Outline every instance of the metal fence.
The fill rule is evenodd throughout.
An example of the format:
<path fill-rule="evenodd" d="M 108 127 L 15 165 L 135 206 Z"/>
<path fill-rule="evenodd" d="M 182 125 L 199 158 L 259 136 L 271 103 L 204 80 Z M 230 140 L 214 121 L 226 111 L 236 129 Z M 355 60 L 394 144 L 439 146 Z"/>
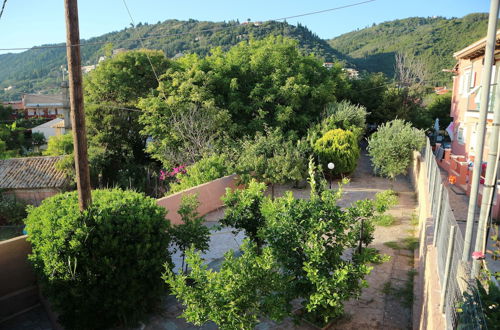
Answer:
<path fill-rule="evenodd" d="M 433 245 L 436 247 L 439 279 L 441 287 L 441 304 L 442 311 L 445 315 L 448 329 L 456 329 L 459 325 L 461 329 L 487 329 L 480 298 L 474 279 L 470 277 L 471 263 L 461 261 L 464 244 L 464 237 L 457 223 L 449 201 L 448 190 L 443 182 L 441 172 L 433 154 L 429 139 L 428 139 L 423 155 L 429 184 L 428 189 L 432 216 L 434 223 Z"/>

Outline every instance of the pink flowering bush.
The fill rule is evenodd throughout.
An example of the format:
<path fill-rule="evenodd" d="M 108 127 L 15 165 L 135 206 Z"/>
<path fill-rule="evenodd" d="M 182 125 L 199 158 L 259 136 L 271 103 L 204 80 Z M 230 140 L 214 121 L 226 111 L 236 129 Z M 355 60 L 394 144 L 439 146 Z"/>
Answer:
<path fill-rule="evenodd" d="M 186 165 L 181 165 L 177 167 L 174 167 L 172 171 L 170 172 L 162 170 L 160 170 L 160 180 L 164 181 L 168 179 L 169 178 L 174 178 L 179 174 L 185 174 L 187 173 L 186 169 Z"/>

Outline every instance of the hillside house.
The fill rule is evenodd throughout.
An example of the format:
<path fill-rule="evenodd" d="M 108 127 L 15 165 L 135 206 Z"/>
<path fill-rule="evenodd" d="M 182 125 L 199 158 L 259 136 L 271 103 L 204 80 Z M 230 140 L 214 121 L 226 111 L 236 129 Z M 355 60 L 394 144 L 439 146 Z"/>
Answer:
<path fill-rule="evenodd" d="M 485 139 L 485 147 L 482 155 L 477 155 L 475 149 L 477 134 L 477 128 L 479 117 L 479 106 L 481 95 L 485 90 L 481 85 L 486 39 L 482 39 L 455 53 L 454 57 L 458 61 L 454 69 L 452 102 L 450 116 L 454 119 L 447 129 L 452 141 L 450 146 L 446 146 L 441 152 L 437 152 L 439 165 L 448 172 L 448 174 L 457 179 L 455 184 L 469 195 L 472 176 L 472 168 L 474 157 L 480 156 L 485 161 L 489 152 L 489 143 L 491 136 L 491 127 L 493 116 L 494 103 L 500 101 L 495 99 L 494 90 L 499 77 L 500 55 L 500 29 L 497 33 L 495 56 L 491 82 L 488 91 L 490 95 L 490 103 L 487 116 L 487 129 Z M 500 187 L 497 187 L 492 213 L 494 218 L 500 218 Z M 485 168 L 489 165 L 484 162 L 483 166 L 481 183 L 484 181 Z M 479 191 L 480 194 L 478 204 L 481 200 L 482 184 Z M 437 148 L 441 147 L 438 143 Z"/>
<path fill-rule="evenodd" d="M 54 195 L 65 190 L 68 186 L 68 180 L 64 172 L 57 170 L 55 165 L 63 156 L 51 156 L 49 157 L 38 157 L 16 158 L 0 160 L 0 191 L 4 194 L 13 196 L 30 204 L 38 205 L 46 198 Z"/>
<path fill-rule="evenodd" d="M 47 95 L 35 94 L 24 94 L 22 98 L 23 110 L 26 119 L 27 118 L 36 117 L 49 118 L 53 119 L 64 114 L 64 103 L 62 94 Z"/>

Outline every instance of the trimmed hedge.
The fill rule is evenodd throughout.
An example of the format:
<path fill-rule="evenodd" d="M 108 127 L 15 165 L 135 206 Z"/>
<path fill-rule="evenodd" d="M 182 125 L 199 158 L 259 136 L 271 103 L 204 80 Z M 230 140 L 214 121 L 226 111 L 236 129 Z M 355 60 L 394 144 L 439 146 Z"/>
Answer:
<path fill-rule="evenodd" d="M 57 195 L 43 201 L 39 207 L 29 209 L 29 215 L 25 221 L 29 240 L 32 244 L 32 253 L 29 257 L 39 276 L 42 290 L 60 316 L 59 321 L 68 329 L 100 329 L 119 324 L 130 323 L 150 309 L 164 291 L 161 278 L 165 262 L 171 262 L 168 247 L 170 240 L 168 231 L 170 223 L 165 218 L 165 209 L 157 205 L 155 200 L 135 192 L 114 189 L 110 190 L 95 190 L 92 195 L 93 205 L 83 212 L 79 212 L 77 192 L 71 192 Z"/>
<path fill-rule="evenodd" d="M 360 155 L 360 150 L 358 145 L 357 136 L 353 132 L 340 129 L 335 129 L 327 132 L 315 142 L 313 149 L 319 161 L 322 165 L 325 171 L 327 168 L 327 163 L 332 162 L 335 166 L 333 172 L 334 175 L 348 174 L 354 171 L 357 165 L 357 162 Z"/>

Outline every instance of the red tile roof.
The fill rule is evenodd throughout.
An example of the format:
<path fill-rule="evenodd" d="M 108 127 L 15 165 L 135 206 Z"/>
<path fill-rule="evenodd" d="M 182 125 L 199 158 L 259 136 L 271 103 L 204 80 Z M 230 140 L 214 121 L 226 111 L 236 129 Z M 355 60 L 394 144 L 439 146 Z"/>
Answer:
<path fill-rule="evenodd" d="M 63 156 L 46 156 L 44 157 L 36 157 L 16 158 L 0 160 L 0 189 L 27 189 L 50 188 L 63 188 L 67 183 L 67 179 L 65 174 L 55 168 L 55 163 L 60 160 Z"/>

